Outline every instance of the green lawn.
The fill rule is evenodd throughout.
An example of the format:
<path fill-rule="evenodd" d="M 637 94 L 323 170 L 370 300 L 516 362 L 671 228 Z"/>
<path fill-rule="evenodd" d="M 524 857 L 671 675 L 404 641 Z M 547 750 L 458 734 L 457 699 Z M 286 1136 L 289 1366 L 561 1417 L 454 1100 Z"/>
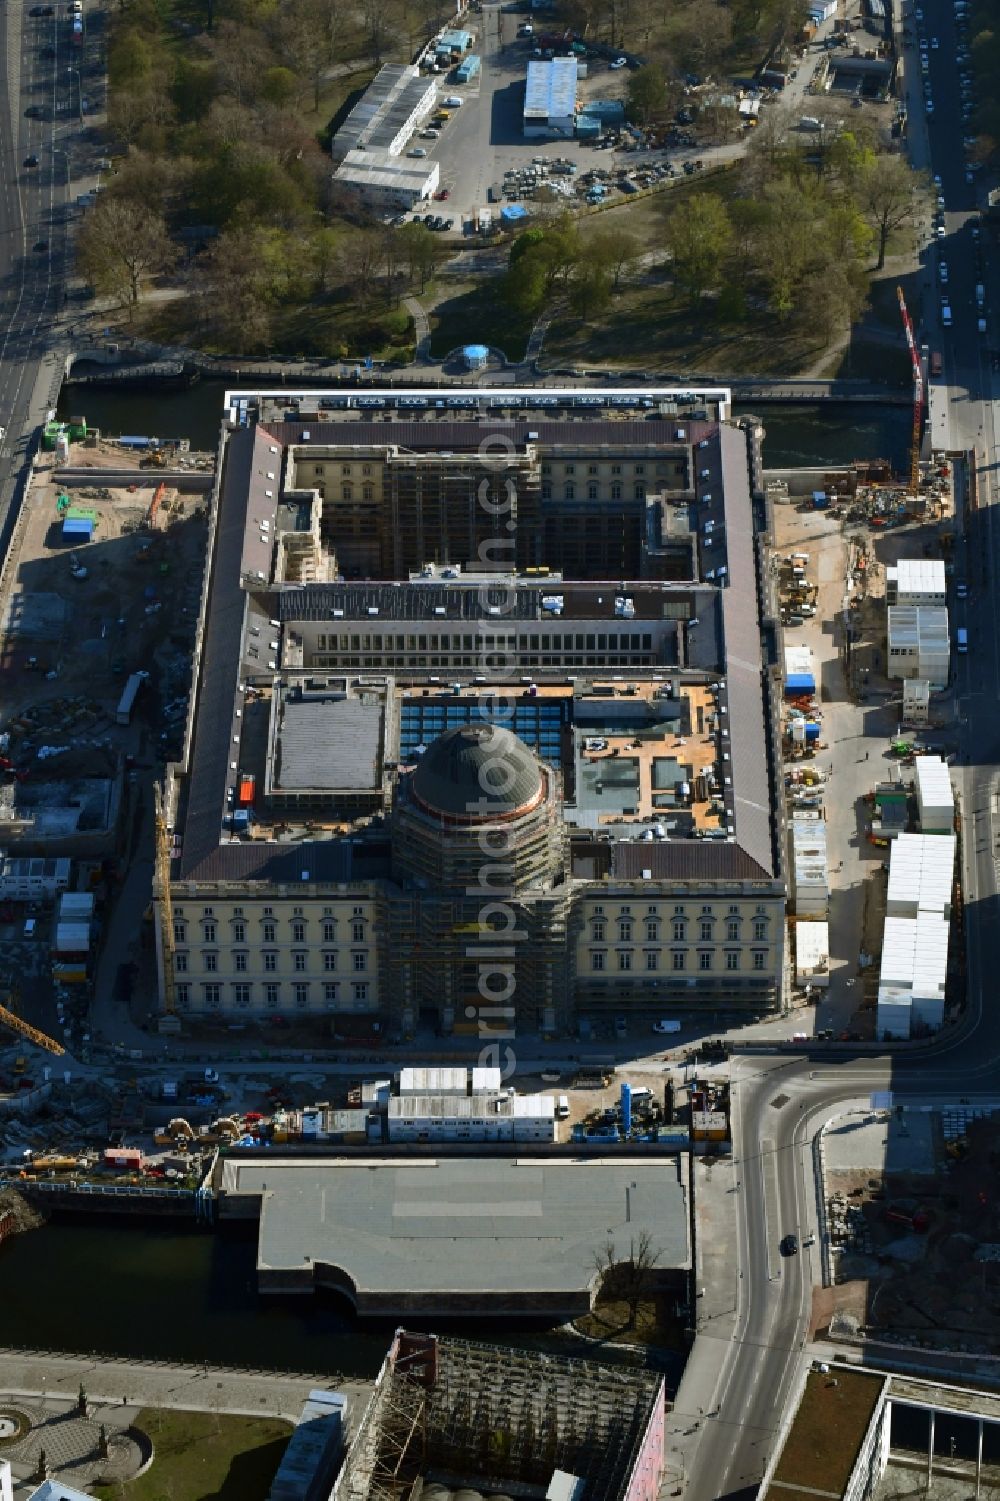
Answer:
<path fill-rule="evenodd" d="M 673 1313 L 673 1299 L 657 1295 L 642 1299 L 639 1305 L 635 1325 L 629 1328 L 629 1310 L 626 1302 L 610 1298 L 606 1300 L 599 1296 L 595 1308 L 589 1313 L 574 1320 L 574 1328 L 594 1340 L 626 1344 L 644 1345 L 681 1350 L 686 1348 L 683 1327 Z"/>
<path fill-rule="evenodd" d="M 98 1501 L 264 1501 L 292 1430 L 291 1425 L 278 1419 L 148 1409 L 140 1412 L 135 1425 L 150 1435 L 156 1455 L 148 1471 L 129 1484 L 94 1488 Z"/>
<path fill-rule="evenodd" d="M 499 297 L 499 278 L 489 277 L 478 283 L 459 287 L 429 311 L 432 355 L 439 360 L 450 351 L 470 342 L 480 342 L 503 351 L 509 361 L 518 362 L 524 358 L 527 341 L 535 318 L 516 314 Z"/>
<path fill-rule="evenodd" d="M 662 281 L 624 289 L 597 325 L 586 325 L 568 315 L 552 323 L 545 338 L 542 364 L 580 363 L 647 366 L 667 372 L 698 372 L 704 375 L 791 375 L 822 353 L 822 346 L 805 319 L 782 324 L 767 312 L 750 313 L 744 322 L 725 324 L 716 320 L 714 299 L 706 298 L 696 305 Z"/>
<path fill-rule="evenodd" d="M 248 357 L 260 357 L 275 351 L 275 358 L 297 355 L 330 359 L 360 359 L 370 355 L 377 359 L 411 361 L 414 353 L 413 321 L 403 305 L 387 308 L 383 299 L 374 299 L 367 308 L 360 308 L 351 298 L 349 287 L 304 305 L 274 308 L 268 350 L 246 351 Z M 233 351 L 207 338 L 196 321 L 197 307 L 192 299 L 176 298 L 166 302 L 140 304 L 132 331 L 167 344 L 192 345 L 208 353 L 228 355 Z"/>

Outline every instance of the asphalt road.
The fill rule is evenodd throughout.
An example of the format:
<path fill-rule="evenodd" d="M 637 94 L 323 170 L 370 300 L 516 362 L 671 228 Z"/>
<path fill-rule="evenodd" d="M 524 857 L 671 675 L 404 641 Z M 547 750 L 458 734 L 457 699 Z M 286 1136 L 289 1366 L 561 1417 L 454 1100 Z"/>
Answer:
<path fill-rule="evenodd" d="M 740 1274 L 734 1335 L 719 1361 L 717 1342 L 711 1354 L 715 1369 L 698 1371 L 697 1344 L 689 1366 L 703 1417 L 686 1455 L 686 1496 L 695 1501 L 754 1494 L 774 1444 L 806 1340 L 812 1284 L 821 1281 L 816 1248 L 803 1243 L 815 1226 L 816 1197 L 810 1140 L 841 1101 L 890 1088 L 896 1101 L 995 1097 L 1000 1024 L 988 979 L 1000 965 L 1000 768 L 1000 607 L 997 596 L 997 439 L 991 350 L 998 326 L 991 307 L 1000 307 L 1000 284 L 985 231 L 977 243 L 970 221 L 986 185 L 966 178 L 960 91 L 954 54 L 958 39 L 950 7 L 942 0 L 922 0 L 925 20 L 915 35 L 938 36 L 939 48 L 928 50 L 933 116 L 924 121 L 920 65 L 910 66 L 910 150 L 915 164 L 941 176 L 946 234 L 938 239 L 927 225 L 922 336 L 943 355 L 944 381 L 935 391 L 935 431 L 950 450 L 976 450 L 980 507 L 967 517 L 955 554 L 956 574 L 969 582 L 969 599 L 952 605 L 955 624 L 968 626 L 970 653 L 956 658 L 959 762 L 955 769 L 964 821 L 963 878 L 967 932 L 969 1008 L 961 1032 L 922 1054 L 825 1060 L 820 1052 L 789 1065 L 764 1056 L 744 1061 L 734 1071 L 734 1153 L 743 1185 L 736 1204 Z M 940 260 L 947 261 L 951 327 L 942 326 Z M 985 282 L 988 332 L 979 333 L 975 284 Z M 798 1233 L 801 1249 L 797 1256 L 780 1257 L 777 1244 L 787 1232 Z"/>
<path fill-rule="evenodd" d="M 49 382 L 41 378 L 44 364 L 54 362 L 58 334 L 53 321 L 62 308 L 71 185 L 74 121 L 70 111 L 78 107 L 79 74 L 67 71 L 81 65 L 81 56 L 71 56 L 71 42 L 64 4 L 50 17 L 32 17 L 21 0 L 0 9 L 0 40 L 4 65 L 0 70 L 0 116 L 9 126 L 0 135 L 0 424 L 7 430 L 0 446 L 0 538 L 5 538 L 16 498 L 26 470 L 28 442 L 44 411 Z M 23 166 L 28 156 L 38 157 L 37 169 Z M 26 117 L 29 107 L 39 118 Z"/>

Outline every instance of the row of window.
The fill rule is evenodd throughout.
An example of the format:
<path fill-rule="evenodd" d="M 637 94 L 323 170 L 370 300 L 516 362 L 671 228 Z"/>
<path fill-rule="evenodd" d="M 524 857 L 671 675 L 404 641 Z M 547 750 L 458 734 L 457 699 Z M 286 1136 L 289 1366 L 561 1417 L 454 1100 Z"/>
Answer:
<path fill-rule="evenodd" d="M 589 633 L 513 634 L 491 631 L 483 634 L 457 633 L 402 634 L 389 632 L 376 634 L 318 633 L 315 639 L 315 649 L 320 651 L 385 652 L 447 651 L 492 652 L 501 648 L 522 653 L 530 651 L 649 651 L 653 649 L 652 634 L 630 631 Z"/>
<path fill-rule="evenodd" d="M 349 988 L 337 982 L 326 982 L 315 990 L 306 982 L 293 982 L 285 993 L 285 1004 L 289 1001 L 298 1009 L 307 1009 L 318 1000 L 325 1006 L 335 1006 L 347 1003 L 364 1006 L 372 999 L 369 982 L 353 982 Z M 181 982 L 175 986 L 175 1005 L 182 1010 L 189 1009 L 198 999 L 205 1009 L 213 1010 L 222 1008 L 224 985 L 219 982 L 207 982 L 196 988 L 189 982 Z M 258 997 L 253 996 L 254 987 L 248 982 L 233 982 L 229 987 L 229 998 L 232 1005 L 241 1009 L 248 1009 L 255 999 L 262 1000 L 265 1009 L 276 1010 L 283 1004 L 281 985 L 277 982 L 265 982 Z"/>
<path fill-rule="evenodd" d="M 725 942 L 738 942 L 741 938 L 742 918 L 728 918 L 726 922 Z M 672 920 L 672 943 L 682 943 L 688 940 L 688 926 L 686 918 Z M 715 917 L 699 920 L 700 942 L 715 942 Z M 634 923 L 630 918 L 618 921 L 618 942 L 629 943 L 634 941 Z M 607 923 L 602 919 L 592 919 L 590 938 L 595 943 L 607 941 Z M 645 919 L 645 942 L 660 942 L 660 918 Z M 752 923 L 753 942 L 766 942 L 768 938 L 768 920 L 757 918 Z"/>
<path fill-rule="evenodd" d="M 590 954 L 590 970 L 598 972 L 607 970 L 609 956 L 607 950 L 592 950 Z M 724 969 L 729 972 L 739 971 L 741 967 L 742 950 L 727 950 L 724 954 Z M 711 971 L 715 968 L 713 951 L 702 950 L 697 953 L 697 969 L 702 972 Z M 687 970 L 687 952 L 683 950 L 670 951 L 670 968 L 675 972 Z M 622 972 L 630 971 L 634 968 L 632 951 L 627 950 L 617 951 L 617 969 Z M 660 967 L 660 950 L 644 950 L 644 966 L 647 971 L 657 971 Z M 759 972 L 766 970 L 767 951 L 753 951 L 751 957 L 752 971 Z"/>
<path fill-rule="evenodd" d="M 308 668 L 315 671 L 329 669 L 365 671 L 376 667 L 381 670 L 409 669 L 422 672 L 463 668 L 488 671 L 495 667 L 502 667 L 506 659 L 503 653 L 464 654 L 454 653 L 445 654 L 408 655 L 361 653 L 338 653 L 313 653 L 308 660 Z M 600 653 L 564 653 L 523 653 L 518 664 L 525 669 L 547 668 L 567 670 L 575 668 L 609 668 L 617 671 L 658 665 L 654 652 Z"/>
<path fill-rule="evenodd" d="M 207 973 L 219 972 L 219 952 L 211 949 L 200 951 L 200 969 Z M 230 952 L 233 973 L 246 973 L 250 968 L 250 954 L 248 950 L 234 950 Z M 340 951 L 324 950 L 320 952 L 324 972 L 333 972 L 340 968 Z M 310 950 L 292 950 L 292 966 L 295 972 L 308 972 Z M 261 954 L 262 968 L 265 973 L 278 971 L 279 952 L 275 950 L 263 950 Z M 351 969 L 357 974 L 368 970 L 368 951 L 351 951 Z M 175 969 L 177 973 L 188 973 L 190 953 L 182 949 L 175 951 Z"/>
<path fill-rule="evenodd" d="M 662 475 L 669 474 L 674 466 L 662 460 L 655 465 L 656 474 Z M 630 472 L 635 475 L 643 475 L 646 471 L 646 466 L 644 462 L 637 462 L 629 466 Z M 561 465 L 563 475 L 574 475 L 576 471 L 576 463 L 568 462 Z M 589 476 L 597 476 L 600 472 L 600 466 L 596 463 L 588 463 L 586 471 Z M 610 466 L 610 474 L 615 475 L 621 475 L 623 471 L 622 463 L 613 462 Z M 550 474 L 554 468 L 551 462 L 542 462 L 541 471 L 543 475 Z"/>
<path fill-rule="evenodd" d="M 586 486 L 586 499 L 593 501 L 602 500 L 600 484 L 596 481 L 589 481 Z M 613 481 L 608 488 L 607 498 L 613 501 L 620 501 L 623 497 L 623 487 L 621 481 Z M 565 501 L 573 501 L 577 499 L 576 486 L 575 481 L 568 481 L 563 484 L 562 497 Z M 646 499 L 646 486 L 644 481 L 637 481 L 633 486 L 633 498 L 638 502 Z M 541 488 L 542 500 L 550 500 L 554 497 L 551 481 L 543 480 Z"/>
<path fill-rule="evenodd" d="M 588 915 L 592 918 L 601 918 L 609 916 L 605 903 L 594 903 L 588 906 Z M 646 905 L 645 916 L 650 917 L 661 916 L 666 903 L 661 902 L 651 902 Z M 633 903 L 623 902 L 618 905 L 617 915 L 619 919 L 633 916 Z M 738 918 L 744 915 L 744 909 L 739 903 L 730 903 L 727 908 L 727 917 Z M 683 919 L 689 915 L 686 906 L 682 903 L 675 903 L 672 908 L 672 916 Z M 700 906 L 700 915 L 704 917 L 712 917 L 716 916 L 715 904 L 705 903 Z M 757 904 L 754 910 L 755 916 L 767 919 L 769 915 L 768 907 L 764 904 Z"/>
<path fill-rule="evenodd" d="M 327 464 L 315 464 L 313 467 L 313 475 L 319 478 L 327 473 Z M 353 474 L 353 466 L 348 463 L 342 463 L 340 469 L 341 475 L 349 477 Z M 373 471 L 371 463 L 365 463 L 360 466 L 360 471 L 363 476 L 370 476 Z"/>
<path fill-rule="evenodd" d="M 229 916 L 231 920 L 242 919 L 247 915 L 243 905 L 236 905 L 231 909 Z M 351 914 L 353 919 L 366 920 L 367 914 L 363 905 L 353 905 Z M 204 919 L 215 918 L 217 915 L 214 906 L 206 905 L 201 908 L 200 917 Z M 274 918 L 275 914 L 273 905 L 264 905 L 258 915 L 263 919 Z M 294 905 L 291 910 L 292 919 L 303 918 L 307 915 L 303 905 Z M 325 906 L 322 910 L 322 918 L 336 921 L 337 915 L 333 907 Z M 173 910 L 176 917 L 182 918 L 190 915 L 184 906 L 176 905 Z"/>
<path fill-rule="evenodd" d="M 244 919 L 232 919 L 229 924 L 231 941 L 239 945 L 248 941 L 248 925 Z M 262 922 L 261 941 L 269 944 L 278 942 L 278 925 L 275 920 L 264 918 Z M 296 919 L 291 922 L 290 938 L 293 943 L 305 943 L 307 939 L 307 922 L 303 919 Z M 218 939 L 218 923 L 212 918 L 203 920 L 201 926 L 202 940 L 206 943 L 216 943 Z M 173 925 L 174 943 L 184 945 L 188 940 L 188 927 L 185 919 L 177 917 L 175 912 Z M 337 941 L 336 920 L 324 920 L 322 924 L 322 941 L 328 943 Z M 364 943 L 368 939 L 364 921 L 353 921 L 351 942 Z"/>

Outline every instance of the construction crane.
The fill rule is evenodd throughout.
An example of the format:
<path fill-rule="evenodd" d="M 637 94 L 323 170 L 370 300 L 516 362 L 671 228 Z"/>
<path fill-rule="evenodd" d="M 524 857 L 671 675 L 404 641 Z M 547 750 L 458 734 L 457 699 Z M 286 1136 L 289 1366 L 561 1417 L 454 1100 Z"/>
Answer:
<path fill-rule="evenodd" d="M 57 1056 L 65 1054 L 65 1048 L 57 1041 L 45 1033 L 27 1023 L 11 1009 L 0 1004 L 0 1021 L 12 1030 L 37 1046 Z M 6 998 L 15 1005 L 18 992 L 13 987 Z"/>
<path fill-rule="evenodd" d="M 172 1018 L 175 1014 L 174 938 L 170 872 L 171 840 L 166 819 L 161 785 L 154 782 L 155 836 L 155 855 L 153 893 L 159 904 L 164 1013 Z"/>
<path fill-rule="evenodd" d="M 146 519 L 146 525 L 151 529 L 155 527 L 156 520 L 158 511 L 167 488 L 165 483 L 161 482 L 158 486 L 148 508 Z"/>
<path fill-rule="evenodd" d="M 908 312 L 902 288 L 897 286 L 897 296 L 913 371 L 913 407 L 910 458 L 910 488 L 915 494 L 918 489 L 920 474 L 920 455 L 924 398 L 924 381 L 919 351 L 917 347 L 912 321 Z"/>

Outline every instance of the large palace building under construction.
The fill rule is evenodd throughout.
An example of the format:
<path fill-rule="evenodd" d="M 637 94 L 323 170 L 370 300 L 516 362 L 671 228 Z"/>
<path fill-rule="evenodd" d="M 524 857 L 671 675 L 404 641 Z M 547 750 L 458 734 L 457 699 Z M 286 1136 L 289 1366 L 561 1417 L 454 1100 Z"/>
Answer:
<path fill-rule="evenodd" d="M 764 1014 L 782 1005 L 784 891 L 772 705 L 776 647 L 760 560 L 767 519 L 755 426 L 727 419 L 725 393 L 554 392 L 489 394 L 231 393 L 227 399 L 187 731 L 182 759 L 169 769 L 160 810 L 156 904 L 162 1011 L 169 1015 L 324 1015 L 341 1034 L 405 1035 L 423 1020 L 448 1031 L 481 1030 L 494 1013 L 521 1030 L 566 1031 L 582 1016 L 689 1009 Z"/>

